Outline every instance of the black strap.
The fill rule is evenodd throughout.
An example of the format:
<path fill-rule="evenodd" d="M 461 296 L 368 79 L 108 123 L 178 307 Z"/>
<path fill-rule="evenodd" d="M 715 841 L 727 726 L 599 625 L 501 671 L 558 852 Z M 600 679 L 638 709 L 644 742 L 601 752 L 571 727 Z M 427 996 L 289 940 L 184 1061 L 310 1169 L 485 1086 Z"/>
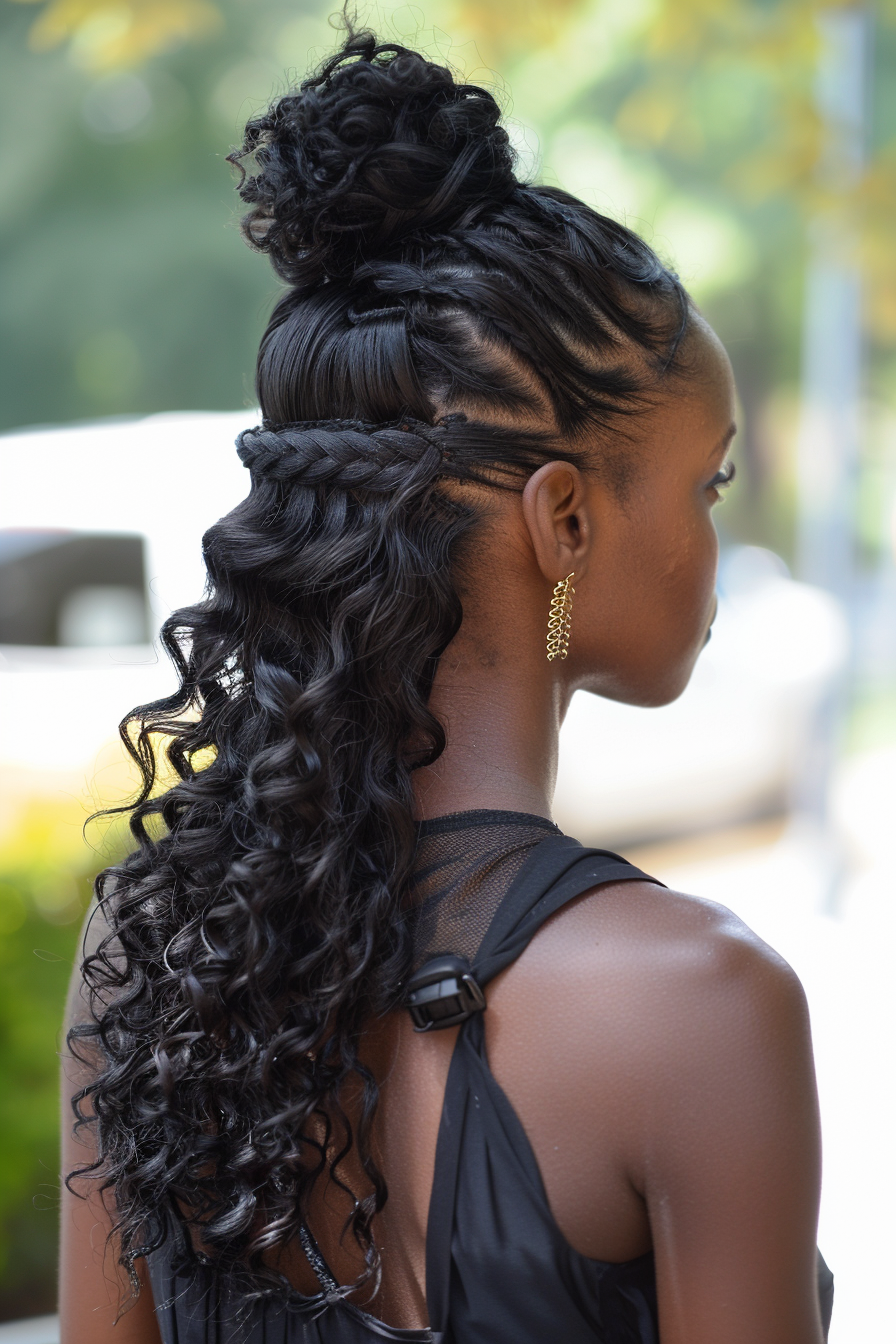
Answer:
<path fill-rule="evenodd" d="M 584 847 L 578 841 L 563 835 L 553 835 L 535 846 L 500 904 L 476 955 L 472 970 L 479 985 L 483 986 L 520 955 L 542 924 L 562 906 L 592 888 L 606 882 L 639 880 L 664 885 L 611 851 Z"/>
<path fill-rule="evenodd" d="M 520 955 L 540 927 L 561 907 L 592 888 L 606 882 L 640 880 L 664 885 L 613 852 L 585 847 L 570 837 L 552 834 L 533 849 L 499 905 L 471 968 L 479 985 L 483 986 Z M 471 1104 L 469 1079 L 484 1059 L 484 1023 L 479 1013 L 462 1024 L 450 1065 L 437 1144 L 435 1170 L 430 1200 L 426 1248 L 426 1295 L 432 1328 L 445 1332 L 448 1320 L 451 1267 L 451 1241 L 465 1108 Z"/>

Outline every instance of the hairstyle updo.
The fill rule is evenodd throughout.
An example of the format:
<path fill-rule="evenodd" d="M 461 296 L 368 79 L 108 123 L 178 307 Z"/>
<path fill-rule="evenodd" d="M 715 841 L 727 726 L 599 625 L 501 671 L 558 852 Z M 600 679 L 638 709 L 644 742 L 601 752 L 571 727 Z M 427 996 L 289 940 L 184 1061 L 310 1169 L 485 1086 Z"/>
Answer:
<path fill-rule="evenodd" d="M 74 1103 L 79 1124 L 93 1126 L 98 1159 L 83 1172 L 114 1196 L 115 1233 L 123 1266 L 160 1244 L 173 1225 L 186 1226 L 203 1258 L 253 1294 L 283 1290 L 275 1253 L 299 1238 L 315 1182 L 333 1180 L 353 1189 L 352 1230 L 375 1286 L 379 1263 L 371 1224 L 388 1196 L 369 1144 L 378 1086 L 358 1057 L 364 1026 L 400 1003 L 411 960 L 410 889 L 416 841 L 411 776 L 445 748 L 444 730 L 427 703 L 440 657 L 462 624 L 462 569 L 479 517 L 466 492 L 441 488 L 450 479 L 517 491 L 540 464 L 561 455 L 624 493 L 635 469 L 627 425 L 676 369 L 689 306 L 679 281 L 635 234 L 557 189 L 520 182 L 495 98 L 417 53 L 350 30 L 337 54 L 250 124 L 232 161 L 240 167 L 247 241 L 268 255 L 285 285 L 260 346 L 256 385 L 264 422 L 239 440 L 252 480 L 247 498 L 205 533 L 206 597 L 166 620 L 161 636 L 180 680 L 170 698 L 133 710 L 120 729 L 144 782 L 129 817 L 135 852 L 97 878 L 96 892 L 108 933 L 83 964 L 93 1010 L 69 1038 L 94 1072 Z M 344 1162 L 353 1148 L 363 1188 L 351 1187 Z M 160 786 L 159 750 L 175 784 Z M 349 1084 L 361 1109 L 345 1112 Z"/>
<path fill-rule="evenodd" d="M 322 276 L 349 276 L 366 259 L 397 251 L 410 232 L 444 233 L 471 223 L 487 207 L 509 198 L 517 187 L 513 153 L 494 98 L 478 86 L 455 83 L 450 71 L 402 48 L 378 45 L 371 34 L 354 39 L 299 91 L 279 99 L 265 115 L 248 123 L 243 149 L 234 159 L 254 154 L 257 171 L 243 182 L 240 195 L 253 206 L 243 225 L 252 244 L 268 252 L 277 273 L 290 284 L 317 283 Z"/>

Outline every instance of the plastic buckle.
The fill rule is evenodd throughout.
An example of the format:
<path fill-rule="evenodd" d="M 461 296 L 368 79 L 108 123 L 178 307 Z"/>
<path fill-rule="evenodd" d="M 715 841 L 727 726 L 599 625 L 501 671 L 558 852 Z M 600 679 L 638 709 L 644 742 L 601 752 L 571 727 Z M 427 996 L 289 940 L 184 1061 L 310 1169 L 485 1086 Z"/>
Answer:
<path fill-rule="evenodd" d="M 487 1007 L 483 991 L 472 974 L 469 962 L 464 958 L 454 955 L 443 955 L 429 960 L 408 980 L 406 1004 L 417 1032 L 444 1029 L 460 1024 Z"/>

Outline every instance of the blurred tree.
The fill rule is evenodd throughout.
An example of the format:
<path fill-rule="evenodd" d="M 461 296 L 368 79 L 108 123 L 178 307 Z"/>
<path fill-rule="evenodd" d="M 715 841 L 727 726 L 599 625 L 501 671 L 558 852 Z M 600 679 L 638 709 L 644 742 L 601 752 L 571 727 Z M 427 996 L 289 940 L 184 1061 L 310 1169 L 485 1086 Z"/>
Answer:
<path fill-rule="evenodd" d="M 0 368 L 0 403 L 5 426 L 164 409 L 235 406 L 250 398 L 254 350 L 274 287 L 272 277 L 237 239 L 229 168 L 222 160 L 236 134 L 239 102 L 218 87 L 252 48 L 252 16 L 242 12 L 243 25 L 206 33 L 203 42 L 170 47 L 139 67 L 96 69 L 77 43 L 29 56 L 27 49 L 32 14 L 27 6 L 5 2 L 0 10 L 0 114 L 5 125 L 17 127 L 0 144 L 0 169 L 7 184 L 16 183 L 0 205 L 3 305 L 0 328 L 5 357 Z M 260 97 L 273 91 L 275 80 L 269 69 Z"/>
<path fill-rule="evenodd" d="M 0 112 L 27 125 L 27 135 L 4 136 L 0 156 L 6 182 L 17 183 L 0 207 L 4 307 L 0 335 L 9 354 L 0 370 L 0 425 L 176 408 L 221 408 L 250 400 L 254 347 L 275 287 L 268 270 L 238 244 L 225 155 L 243 117 L 283 85 L 285 69 L 303 69 L 333 43 L 321 0 L 72 0 L 3 0 L 0 63 Z M 513 89 L 515 116 L 536 132 L 546 173 L 609 213 L 623 214 L 672 258 L 733 353 L 744 405 L 745 486 L 727 512 L 728 526 L 786 549 L 790 523 L 769 504 L 792 498 L 792 472 L 772 448 L 767 409 L 797 377 L 808 219 L 846 210 L 864 274 L 868 328 L 878 360 L 889 365 L 896 326 L 896 275 L 888 237 L 896 198 L 896 104 L 887 79 L 875 79 L 869 151 L 862 175 L 843 193 L 820 170 L 826 150 L 815 94 L 821 0 L 556 0 L 432 0 L 425 16 L 441 26 L 425 34 L 416 8 L 385 14 L 362 3 L 361 13 L 502 89 L 495 66 Z M 892 69 L 896 2 L 877 0 L 877 69 Z M 516 129 L 524 151 L 533 138 Z"/>
<path fill-rule="evenodd" d="M 544 160 L 568 186 L 610 213 L 627 214 L 673 259 L 730 349 L 745 411 L 739 449 L 748 471 L 725 520 L 743 535 L 789 550 L 794 492 L 794 452 L 768 433 L 768 408 L 783 387 L 797 385 L 804 324 L 802 297 L 810 249 L 821 228 L 841 239 L 842 263 L 854 266 L 862 284 L 865 328 L 878 390 L 888 385 L 896 323 L 896 278 L 890 236 L 896 197 L 896 119 L 892 92 L 896 9 L 891 0 L 866 5 L 800 0 L 645 0 L 624 6 L 611 0 L 567 9 L 550 45 L 529 49 L 530 11 L 504 0 L 485 0 L 489 18 L 479 40 L 484 57 L 506 69 L 517 99 L 534 107 Z M 857 95 L 867 100 L 861 161 L 844 173 L 834 166 L 844 160 L 832 122 L 822 111 L 820 92 L 827 28 L 843 12 L 861 14 L 875 33 Z M 475 10 L 459 0 L 466 23 L 473 24 Z"/>
<path fill-rule="evenodd" d="M 209 0 L 47 0 L 28 32 L 31 50 L 43 52 L 67 43 L 86 67 L 98 71 L 135 65 L 190 40 L 203 37 L 220 26 L 222 14 Z M 14 0 L 18 3 L 35 4 L 40 0 Z"/>

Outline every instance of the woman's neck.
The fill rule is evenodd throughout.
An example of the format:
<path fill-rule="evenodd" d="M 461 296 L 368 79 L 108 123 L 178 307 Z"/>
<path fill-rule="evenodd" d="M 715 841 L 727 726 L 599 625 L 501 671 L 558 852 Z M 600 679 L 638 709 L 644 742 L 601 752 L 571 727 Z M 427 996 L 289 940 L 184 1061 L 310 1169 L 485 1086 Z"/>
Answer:
<path fill-rule="evenodd" d="M 521 811 L 550 818 L 557 766 L 559 728 L 565 707 L 558 687 L 521 659 L 511 671 L 502 660 L 475 657 L 456 639 L 441 661 L 429 704 L 446 729 L 447 748 L 434 764 L 416 772 L 414 778 L 417 809 L 420 820 L 475 808 Z"/>

